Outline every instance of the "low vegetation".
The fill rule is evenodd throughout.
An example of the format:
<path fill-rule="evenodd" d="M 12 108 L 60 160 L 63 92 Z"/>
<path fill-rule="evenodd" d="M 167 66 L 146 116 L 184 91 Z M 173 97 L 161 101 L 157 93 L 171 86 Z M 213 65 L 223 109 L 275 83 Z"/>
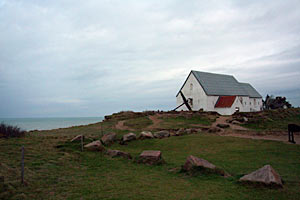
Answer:
<path fill-rule="evenodd" d="M 142 130 L 141 129 L 146 127 L 152 124 L 153 124 L 152 120 L 151 120 L 146 116 L 144 117 L 142 117 L 130 119 L 125 121 L 124 124 L 124 125 L 134 129 Z"/>
<path fill-rule="evenodd" d="M 0 138 L 2 137 L 6 138 L 19 137 L 23 137 L 25 135 L 26 131 L 22 130 L 18 127 L 17 126 L 13 126 L 2 123 L 0 125 Z"/>
<path fill-rule="evenodd" d="M 120 158 L 111 158 L 97 152 L 80 152 L 80 143 L 70 143 L 71 136 L 45 133 L 42 136 L 34 133 L 24 139 L 0 140 L 0 156 L 1 160 L 0 175 L 5 177 L 5 189 L 0 192 L 0 199 L 128 199 L 270 199 L 274 198 L 279 199 L 300 199 L 300 192 L 298 186 L 300 182 L 300 164 L 297 159 L 300 155 L 300 148 L 296 145 L 290 145 L 278 142 L 243 139 L 202 134 L 191 135 L 161 139 L 134 141 L 124 146 L 115 143 L 110 149 L 119 149 L 131 153 L 135 158 L 144 150 L 162 150 L 166 164 L 159 166 L 150 166 L 139 164 Z M 284 188 L 279 190 L 260 187 L 245 186 L 238 183 L 238 179 L 243 175 L 257 169 L 266 164 L 271 164 L 282 176 L 285 182 Z M 188 176 L 178 171 L 188 155 L 194 155 L 205 159 L 221 167 L 234 176 L 228 178 L 207 174 L 199 174 L 195 176 Z M 26 185 L 21 187 L 19 176 L 19 161 L 21 145 L 25 145 L 25 175 Z M 85 143 L 94 139 L 90 137 Z"/>
<path fill-rule="evenodd" d="M 160 123 L 161 128 L 170 129 L 188 128 L 197 126 L 202 125 L 206 126 L 210 125 L 214 122 L 216 118 L 213 116 L 214 117 L 210 117 L 198 115 L 187 116 L 169 115 L 170 116 L 165 116 L 160 118 L 162 121 L 161 125 Z"/>
<path fill-rule="evenodd" d="M 103 122 L 89 125 L 45 131 L 34 131 L 29 133 L 23 138 L 0 139 L 0 199 L 139 199 L 257 199 L 300 199 L 300 163 L 299 159 L 300 153 L 300 145 L 292 145 L 277 141 L 256 140 L 231 137 L 222 137 L 217 135 L 201 132 L 195 134 L 159 139 L 134 140 L 127 145 L 113 144 L 109 149 L 116 149 L 130 153 L 135 159 L 143 150 L 160 150 L 166 163 L 158 166 L 150 166 L 141 164 L 122 158 L 111 158 L 99 152 L 80 151 L 80 141 L 72 143 L 70 141 L 74 136 L 81 134 L 85 136 L 84 144 L 100 138 L 103 133 L 116 132 L 119 139 L 130 130 L 118 130 L 114 127 L 119 120 L 111 119 Z M 238 182 L 239 178 L 269 163 L 282 177 L 285 186 L 281 189 L 273 189 L 260 186 L 245 185 Z M 207 160 L 232 175 L 228 178 L 211 174 L 198 174 L 190 175 L 180 172 L 181 167 L 190 154 Z M 167 127 L 180 127 L 190 126 L 194 124 L 209 125 L 215 120 L 216 116 L 204 116 L 200 118 L 188 117 L 183 116 L 162 118 L 161 124 Z M 264 118 L 269 117 L 274 124 L 290 115 L 290 119 L 298 122 L 297 109 L 284 113 L 281 118 L 271 111 L 264 114 Z M 134 133 L 138 134 L 143 127 L 138 124 L 143 124 L 148 127 L 150 121 L 144 116 L 128 119 L 126 124 L 137 128 Z M 25 185 L 20 184 L 20 159 L 22 146 L 25 146 Z M 254 123 L 250 116 L 246 116 L 249 120 L 247 124 Z M 272 125 L 259 126 L 267 128 Z M 1 183 L 2 177 L 5 181 Z"/>
<path fill-rule="evenodd" d="M 277 130 L 282 131 L 286 131 L 287 129 L 288 124 L 294 123 L 295 124 L 300 124 L 300 108 L 292 108 L 288 109 L 284 109 L 268 110 L 258 113 L 241 113 L 236 115 L 247 117 L 248 121 L 243 125 L 245 127 L 256 130 L 268 130 L 272 131 Z"/>

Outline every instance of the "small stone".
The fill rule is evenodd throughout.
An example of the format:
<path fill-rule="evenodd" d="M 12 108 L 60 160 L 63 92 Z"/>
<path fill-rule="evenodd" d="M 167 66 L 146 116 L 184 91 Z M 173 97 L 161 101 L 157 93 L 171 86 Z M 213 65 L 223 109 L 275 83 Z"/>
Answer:
<path fill-rule="evenodd" d="M 161 139 L 166 137 L 170 137 L 170 135 L 169 131 L 163 130 L 164 131 L 159 131 L 155 133 L 154 132 L 154 137 L 157 138 Z"/>
<path fill-rule="evenodd" d="M 105 148 L 99 140 L 95 140 L 97 141 L 94 141 L 84 146 L 84 148 L 88 149 L 86 150 L 95 151 L 101 151 L 101 152 L 105 151 Z"/>
<path fill-rule="evenodd" d="M 279 174 L 269 165 L 265 165 L 265 166 L 255 171 L 240 178 L 239 182 L 247 182 L 258 183 L 262 183 L 268 186 L 274 186 L 283 187 L 282 180 Z"/>
<path fill-rule="evenodd" d="M 123 157 L 128 159 L 132 159 L 132 157 L 129 153 L 120 151 L 118 150 L 112 150 L 108 149 L 106 152 L 106 154 L 112 157 Z"/>
<path fill-rule="evenodd" d="M 198 132 L 197 129 L 191 128 L 187 129 L 185 131 L 186 134 L 193 134 Z"/>
<path fill-rule="evenodd" d="M 211 133 L 216 133 L 221 131 L 222 130 L 216 127 L 212 127 L 208 129 L 208 132 Z"/>
<path fill-rule="evenodd" d="M 105 145 L 109 145 L 113 143 L 116 139 L 116 135 L 117 137 L 116 133 L 108 133 L 104 135 L 101 139 L 102 143 Z"/>
<path fill-rule="evenodd" d="M 149 131 L 142 131 L 139 137 L 138 138 L 142 140 L 145 139 L 153 139 L 154 138 L 153 134 Z"/>
<path fill-rule="evenodd" d="M 81 141 L 81 139 L 82 137 L 84 141 L 84 136 L 82 135 L 78 135 L 72 139 L 71 142 L 77 141 Z"/>
<path fill-rule="evenodd" d="M 242 124 L 238 121 L 234 120 L 230 123 L 237 125 L 238 125 Z"/>
<path fill-rule="evenodd" d="M 220 128 L 228 128 L 231 127 L 227 124 L 218 124 L 216 125 Z"/>
<path fill-rule="evenodd" d="M 248 120 L 248 118 L 247 117 L 243 117 L 243 119 L 246 123 Z"/>
<path fill-rule="evenodd" d="M 147 150 L 148 151 L 143 151 L 140 155 L 138 161 L 138 163 L 142 163 L 150 165 L 155 165 L 164 163 L 164 162 L 161 155 L 162 155 L 161 151 L 157 151 Z"/>
<path fill-rule="evenodd" d="M 136 140 L 136 134 L 132 133 L 128 133 L 128 134 L 123 135 L 122 140 L 124 142 L 128 142 L 134 140 Z"/>
<path fill-rule="evenodd" d="M 175 136 L 181 136 L 185 134 L 185 129 L 184 128 L 180 128 L 175 134 Z"/>

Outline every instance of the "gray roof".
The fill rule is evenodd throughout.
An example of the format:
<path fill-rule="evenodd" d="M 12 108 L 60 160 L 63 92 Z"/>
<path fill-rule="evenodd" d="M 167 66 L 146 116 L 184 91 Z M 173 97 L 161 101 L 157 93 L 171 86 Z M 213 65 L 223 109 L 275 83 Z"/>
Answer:
<path fill-rule="evenodd" d="M 191 73 L 195 76 L 197 80 L 204 90 L 207 95 L 224 96 L 242 96 L 257 97 L 261 97 L 257 91 L 249 84 L 244 83 L 240 83 L 231 75 L 227 75 L 219 74 L 204 72 L 196 71 L 192 70 Z M 185 85 L 185 83 L 184 83 L 182 87 Z M 182 88 L 179 90 L 181 91 Z"/>
<path fill-rule="evenodd" d="M 241 85 L 247 93 L 248 93 L 249 97 L 256 98 L 262 98 L 262 96 L 254 89 L 256 88 L 254 88 L 248 83 L 240 83 Z"/>

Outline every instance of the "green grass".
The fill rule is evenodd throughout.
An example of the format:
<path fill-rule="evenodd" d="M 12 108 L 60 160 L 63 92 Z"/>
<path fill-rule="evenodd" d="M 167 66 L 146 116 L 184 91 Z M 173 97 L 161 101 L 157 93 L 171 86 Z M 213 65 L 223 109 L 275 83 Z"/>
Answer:
<path fill-rule="evenodd" d="M 0 192 L 0 199 L 141 199 L 280 199 L 300 199 L 300 192 L 299 188 L 300 182 L 300 146 L 285 144 L 280 142 L 260 140 L 243 139 L 230 137 L 224 137 L 208 134 L 200 134 L 166 138 L 166 139 L 141 140 L 134 141 L 124 146 L 115 143 L 111 148 L 126 151 L 136 157 L 144 150 L 161 150 L 167 164 L 159 166 L 150 166 L 139 164 L 120 158 L 110 158 L 98 152 L 80 152 L 80 143 L 70 143 L 69 140 L 75 135 L 79 133 L 85 134 L 88 138 L 85 143 L 99 138 L 99 124 L 93 125 L 32 133 L 24 138 L 0 139 L 0 176 L 5 176 L 5 191 Z M 248 173 L 261 167 L 266 164 L 271 164 L 282 177 L 285 182 L 284 188 L 280 190 L 242 185 L 237 182 L 242 175 Z M 226 179 L 220 176 L 204 174 L 192 177 L 178 171 L 188 155 L 193 155 L 204 158 L 233 175 L 232 177 Z M 25 179 L 28 185 L 22 187 L 19 182 L 20 149 L 23 144 L 25 148 Z M 114 123 L 106 123 L 105 132 L 111 131 Z M 174 168 L 178 168 L 177 172 L 169 172 Z M 119 135 L 124 133 L 119 131 Z"/>
<path fill-rule="evenodd" d="M 215 121 L 215 119 L 211 119 L 207 117 L 203 116 L 192 116 L 188 117 L 182 116 L 167 116 L 169 117 L 165 117 L 159 118 L 164 121 L 160 124 L 162 128 L 186 128 L 195 127 L 195 125 L 211 125 L 211 123 Z"/>
<path fill-rule="evenodd" d="M 298 108 L 293 108 L 289 109 L 284 109 L 272 110 L 264 111 L 262 115 L 255 116 L 254 118 L 250 118 L 248 122 L 241 126 L 252 129 L 260 131 L 261 130 L 277 130 L 286 131 L 287 129 L 288 124 L 292 123 L 296 124 L 300 124 L 300 109 Z"/>
<path fill-rule="evenodd" d="M 134 129 L 136 129 L 140 130 L 152 124 L 153 124 L 152 120 L 151 120 L 147 117 L 140 117 L 138 118 L 130 119 L 125 121 L 124 124 L 124 125 Z"/>

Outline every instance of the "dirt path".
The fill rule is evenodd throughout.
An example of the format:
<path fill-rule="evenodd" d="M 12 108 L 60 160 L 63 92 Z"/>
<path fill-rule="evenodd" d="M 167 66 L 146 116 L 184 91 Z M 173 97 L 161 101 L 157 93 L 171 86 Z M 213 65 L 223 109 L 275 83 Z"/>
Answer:
<path fill-rule="evenodd" d="M 157 114 L 155 115 L 148 116 L 150 120 L 152 120 L 153 125 L 152 123 L 151 125 L 146 128 L 148 129 L 152 129 L 159 128 L 159 124 L 163 121 L 159 119 L 160 115 Z"/>
<path fill-rule="evenodd" d="M 286 134 L 282 132 L 276 134 L 264 135 L 257 135 L 257 131 L 252 131 L 248 129 L 238 125 L 232 124 L 225 121 L 231 117 L 229 116 L 221 116 L 210 126 L 213 127 L 217 127 L 217 124 L 227 124 L 231 127 L 228 129 L 220 129 L 223 131 L 219 132 L 220 137 L 221 136 L 227 136 L 243 138 L 252 139 L 264 140 L 281 141 L 288 144 L 292 144 L 287 141 L 288 139 L 287 132 Z M 149 126 L 145 129 L 149 130 L 159 128 L 162 121 L 163 120 L 159 119 L 160 115 L 156 114 L 157 115 L 152 115 L 147 117 L 154 123 Z M 121 120 L 123 121 L 118 121 L 118 122 L 115 126 L 116 129 L 122 130 L 126 130 L 135 131 L 135 130 L 125 125 L 124 124 L 126 120 Z M 300 144 L 300 135 L 294 135 L 295 140 L 298 145 Z"/>
<path fill-rule="evenodd" d="M 229 136 L 243 138 L 251 139 L 266 140 L 281 141 L 289 144 L 293 144 L 288 142 L 288 136 L 286 135 L 267 135 L 263 136 L 255 135 L 251 135 L 235 133 L 228 133 L 221 136 Z M 294 135 L 294 138 L 296 142 L 296 144 L 300 145 L 300 135 Z"/>
<path fill-rule="evenodd" d="M 216 119 L 216 120 L 212 125 L 212 127 L 217 127 L 217 124 L 225 124 L 229 125 L 232 130 L 244 131 L 248 130 L 247 128 L 237 125 L 226 122 L 227 119 L 231 119 L 231 117 L 229 116 L 218 116 L 220 117 Z M 222 130 L 224 131 L 223 128 Z"/>
<path fill-rule="evenodd" d="M 235 137 L 253 139 L 266 140 L 281 141 L 289 144 L 293 144 L 291 143 L 287 142 L 288 138 L 287 134 L 283 133 L 270 135 L 256 135 L 256 131 L 252 131 L 244 127 L 226 122 L 227 119 L 231 119 L 231 117 L 229 116 L 221 116 L 215 120 L 217 121 L 213 123 L 212 126 L 213 127 L 217 127 L 217 124 L 228 124 L 230 127 L 230 129 L 220 129 L 222 130 L 219 135 L 222 136 L 230 136 Z M 296 135 L 294 136 L 296 143 L 296 144 L 300 144 L 300 135 Z M 243 133 L 244 134 L 239 133 L 241 130 Z"/>
<path fill-rule="evenodd" d="M 128 130 L 133 131 L 135 130 L 129 127 L 124 125 L 125 120 L 121 120 L 123 121 L 118 121 L 118 122 L 115 126 L 116 129 L 123 130 Z"/>

